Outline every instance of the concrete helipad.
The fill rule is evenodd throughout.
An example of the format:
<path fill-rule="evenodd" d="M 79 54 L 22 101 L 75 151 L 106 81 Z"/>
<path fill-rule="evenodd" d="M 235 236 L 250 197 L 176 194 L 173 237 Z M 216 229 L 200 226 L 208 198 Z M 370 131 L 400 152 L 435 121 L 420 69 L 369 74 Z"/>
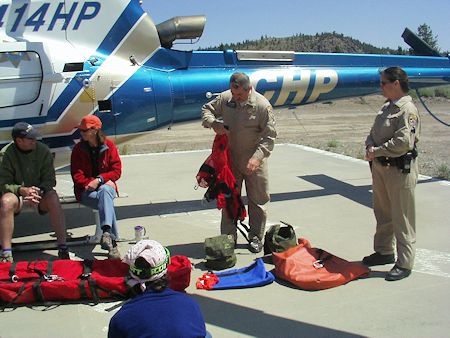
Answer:
<path fill-rule="evenodd" d="M 203 264 L 204 251 L 203 246 L 204 238 L 219 234 L 220 213 L 213 204 L 201 204 L 203 189 L 194 190 L 195 176 L 199 167 L 209 153 L 204 151 L 123 156 L 124 172 L 118 187 L 127 197 L 117 199 L 116 204 L 121 236 L 128 239 L 134 236 L 134 225 L 145 226 L 148 236 L 168 246 L 172 254 L 186 255 L 193 262 L 191 285 L 186 291 L 199 302 L 205 318 L 208 331 L 216 337 L 450 337 L 448 306 L 450 298 L 450 230 L 448 216 L 450 184 L 422 176 L 416 190 L 417 216 L 417 257 L 412 277 L 397 282 L 385 282 L 384 275 L 392 266 L 375 267 L 368 278 L 358 280 L 336 288 L 313 292 L 304 291 L 278 282 L 259 288 L 218 291 L 195 290 L 195 280 L 205 272 Z M 269 209 L 269 223 L 283 221 L 294 225 L 297 235 L 308 239 L 312 244 L 351 261 L 357 261 L 372 251 L 372 241 L 375 225 L 371 204 L 371 179 L 367 162 L 295 145 L 277 145 L 270 160 L 270 187 L 272 199 Z M 120 308 L 120 302 L 96 304 L 72 304 L 50 307 L 21 307 L 0 313 L 0 337 L 106 337 L 110 317 Z M 22 214 L 17 218 L 15 236 L 18 241 L 49 239 L 48 219 L 30 214 Z M 92 212 L 85 208 L 66 209 L 67 227 L 74 235 L 94 234 L 95 230 Z M 105 258 L 105 252 L 93 245 L 72 248 L 75 258 Z M 262 254 L 253 254 L 245 249 L 244 241 L 241 236 L 236 252 L 238 259 L 236 267 L 246 266 Z M 16 252 L 15 260 L 53 259 L 57 251 Z M 122 241 L 119 245 L 122 255 L 131 244 Z M 67 175 L 59 175 L 59 181 L 71 182 Z M 269 271 L 273 266 L 267 263 L 266 267 Z"/>

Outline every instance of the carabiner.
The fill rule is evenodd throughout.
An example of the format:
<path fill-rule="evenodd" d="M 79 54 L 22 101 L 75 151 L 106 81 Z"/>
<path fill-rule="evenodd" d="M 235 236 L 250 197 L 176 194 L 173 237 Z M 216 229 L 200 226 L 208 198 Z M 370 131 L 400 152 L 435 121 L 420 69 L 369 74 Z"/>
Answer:
<path fill-rule="evenodd" d="M 44 275 L 44 279 L 49 282 L 58 281 L 64 281 L 64 278 L 60 277 L 57 275 Z"/>
<path fill-rule="evenodd" d="M 315 260 L 317 261 L 313 262 L 313 267 L 317 269 L 319 269 L 324 267 L 323 260 Z"/>

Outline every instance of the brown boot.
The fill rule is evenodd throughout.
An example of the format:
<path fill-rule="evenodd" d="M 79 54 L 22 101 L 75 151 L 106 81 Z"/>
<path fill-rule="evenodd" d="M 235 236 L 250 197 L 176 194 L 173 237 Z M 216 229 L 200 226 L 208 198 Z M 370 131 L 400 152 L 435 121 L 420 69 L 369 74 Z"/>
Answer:
<path fill-rule="evenodd" d="M 120 259 L 120 253 L 117 247 L 117 245 L 108 232 L 104 232 L 102 235 L 100 243 L 102 249 L 107 250 L 108 252 L 108 258 L 111 259 Z"/>

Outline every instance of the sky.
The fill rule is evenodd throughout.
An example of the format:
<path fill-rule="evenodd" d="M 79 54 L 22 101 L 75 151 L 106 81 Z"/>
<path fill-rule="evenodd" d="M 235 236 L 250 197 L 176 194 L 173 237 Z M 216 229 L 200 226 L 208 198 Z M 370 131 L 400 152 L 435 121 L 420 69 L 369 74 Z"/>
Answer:
<path fill-rule="evenodd" d="M 429 25 L 438 42 L 441 51 L 450 51 L 450 0 L 286 0 L 231 0 L 227 1 L 207 0 L 143 0 L 143 7 L 153 20 L 157 24 L 176 16 L 195 15 L 206 15 L 207 19 L 203 35 L 197 43 L 188 46 L 174 45 L 176 49 L 194 49 L 205 47 L 217 46 L 221 43 L 241 42 L 245 40 L 253 40 L 265 35 L 275 37 L 286 37 L 298 34 L 313 34 L 334 31 L 378 47 L 389 47 L 395 49 L 399 46 L 403 48 L 409 48 L 401 37 L 405 26 L 417 33 L 417 27 L 424 23 Z"/>

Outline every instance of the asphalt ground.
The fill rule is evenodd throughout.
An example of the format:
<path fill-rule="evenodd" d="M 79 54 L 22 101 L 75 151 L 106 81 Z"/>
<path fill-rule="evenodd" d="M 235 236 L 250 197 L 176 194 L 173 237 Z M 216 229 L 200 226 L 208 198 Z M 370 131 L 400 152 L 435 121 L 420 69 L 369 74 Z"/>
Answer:
<path fill-rule="evenodd" d="M 411 277 L 395 282 L 387 282 L 383 278 L 392 265 L 374 267 L 369 276 L 332 289 L 311 292 L 298 289 L 278 280 L 264 287 L 217 291 L 196 290 L 195 282 L 206 270 L 204 266 L 204 239 L 219 234 L 220 213 L 213 203 L 202 204 L 203 189 L 194 190 L 196 172 L 208 155 L 209 150 L 123 156 L 124 172 L 118 187 L 125 197 L 115 200 L 121 237 L 133 239 L 135 225 L 145 226 L 149 237 L 167 245 L 173 255 L 186 255 L 192 262 L 194 267 L 187 293 L 198 301 L 204 315 L 208 331 L 215 337 L 450 337 L 450 324 L 448 320 L 448 302 L 450 298 L 450 231 L 447 211 L 450 194 L 450 183 L 422 176 L 416 189 L 417 219 L 417 255 L 414 269 Z M 367 162 L 302 146 L 278 143 L 269 162 L 271 201 L 268 212 L 270 224 L 284 221 L 293 225 L 298 236 L 308 239 L 313 246 L 321 248 L 350 261 L 359 261 L 364 256 L 371 253 L 375 223 L 371 205 L 371 180 Z M 120 306 L 121 302 L 108 302 L 96 304 L 81 302 L 50 307 L 34 306 L 9 309 L 0 314 L 0 334 L 1 338 L 24 337 L 106 337 L 109 320 Z M 15 241 L 32 241 L 51 238 L 47 218 L 25 212 L 16 218 Z M 72 208 L 65 211 L 68 230 L 75 235 L 93 234 L 95 230 L 92 212 L 85 208 Z M 70 248 L 74 259 L 104 259 L 107 253 L 98 246 L 90 245 Z M 236 267 L 245 267 L 263 254 L 252 254 L 246 248 L 244 239 L 239 236 Z M 28 260 L 55 259 L 56 250 L 15 252 L 15 261 Z M 118 243 L 122 255 L 132 244 L 126 241 Z M 69 182 L 69 176 L 59 175 L 58 182 Z M 266 270 L 272 270 L 274 265 L 266 263 Z"/>

